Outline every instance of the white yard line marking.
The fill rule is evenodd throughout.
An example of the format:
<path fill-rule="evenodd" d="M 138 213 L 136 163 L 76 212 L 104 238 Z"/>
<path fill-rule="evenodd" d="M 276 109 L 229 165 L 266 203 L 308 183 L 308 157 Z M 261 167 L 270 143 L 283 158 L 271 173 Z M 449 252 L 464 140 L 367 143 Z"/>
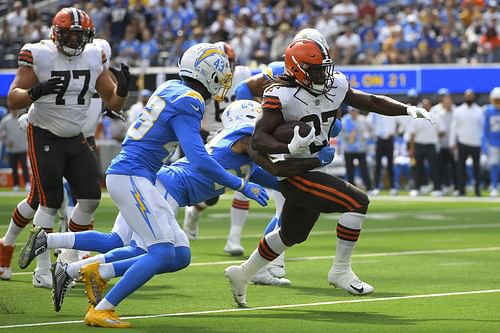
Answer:
<path fill-rule="evenodd" d="M 311 303 L 293 304 L 269 306 L 265 306 L 250 308 L 240 308 L 213 310 L 190 312 L 172 313 L 151 315 L 133 316 L 122 317 L 123 320 L 134 319 L 145 319 L 167 317 L 192 316 L 199 315 L 237 312 L 246 311 L 255 311 L 293 308 L 300 307 L 307 307 L 356 303 L 365 303 L 391 301 L 414 299 L 444 297 L 482 294 L 499 293 L 500 289 L 492 289 L 490 290 L 464 291 L 443 293 L 415 295 L 389 297 L 381 298 L 369 298 L 349 300 L 333 301 Z M 51 322 L 26 324 L 8 325 L 0 326 L 0 329 L 15 328 L 29 327 L 83 323 L 82 319 L 77 321 L 67 321 Z"/>
<path fill-rule="evenodd" d="M 388 252 L 374 253 L 358 254 L 354 254 L 353 258 L 387 257 L 396 256 L 416 255 L 439 254 L 460 253 L 491 252 L 500 251 L 500 247 L 489 247 L 485 248 L 470 248 L 450 249 L 428 250 L 410 251 Z M 205 262 L 197 263 L 192 263 L 188 266 L 207 266 L 240 264 L 245 260 L 226 260 L 224 261 Z M 307 261 L 316 260 L 333 259 L 335 256 L 311 256 L 309 257 L 286 258 L 286 261 Z M 16 273 L 12 273 L 12 275 L 29 275 L 34 274 L 31 272 L 20 272 Z"/>

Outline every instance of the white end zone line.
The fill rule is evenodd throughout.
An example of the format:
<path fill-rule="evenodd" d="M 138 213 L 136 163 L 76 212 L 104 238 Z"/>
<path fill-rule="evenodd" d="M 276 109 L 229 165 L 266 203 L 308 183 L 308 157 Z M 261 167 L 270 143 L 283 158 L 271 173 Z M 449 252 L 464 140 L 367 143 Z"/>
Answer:
<path fill-rule="evenodd" d="M 400 296 L 380 298 L 369 298 L 349 300 L 333 301 L 312 303 L 292 304 L 285 305 L 265 306 L 250 308 L 240 308 L 213 310 L 190 312 L 173 313 L 152 315 L 132 316 L 122 317 L 121 319 L 127 320 L 130 319 L 144 319 L 166 317 L 190 316 L 208 314 L 228 313 L 235 312 L 268 310 L 318 306 L 343 304 L 358 303 L 363 303 L 391 301 L 426 298 L 430 298 L 456 296 L 471 295 L 495 293 L 500 293 L 500 289 L 493 289 L 489 290 L 465 291 L 457 292 L 439 293 L 418 295 Z M 28 324 L 6 325 L 0 326 L 0 329 L 17 328 L 43 326 L 83 323 L 83 320 L 77 320 L 73 321 L 62 321 L 56 322 L 34 323 Z"/>

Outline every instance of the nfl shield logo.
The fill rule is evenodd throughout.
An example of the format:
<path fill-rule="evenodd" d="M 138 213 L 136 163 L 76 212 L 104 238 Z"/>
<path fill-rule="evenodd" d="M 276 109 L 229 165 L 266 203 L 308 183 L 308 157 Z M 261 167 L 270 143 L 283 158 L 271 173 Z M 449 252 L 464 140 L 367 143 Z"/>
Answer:
<path fill-rule="evenodd" d="M 317 98 L 315 101 L 315 105 L 318 106 L 319 106 L 320 102 Z"/>
<path fill-rule="evenodd" d="M 44 148 L 43 148 L 45 152 L 48 152 L 50 150 L 50 146 L 48 145 L 44 145 Z"/>

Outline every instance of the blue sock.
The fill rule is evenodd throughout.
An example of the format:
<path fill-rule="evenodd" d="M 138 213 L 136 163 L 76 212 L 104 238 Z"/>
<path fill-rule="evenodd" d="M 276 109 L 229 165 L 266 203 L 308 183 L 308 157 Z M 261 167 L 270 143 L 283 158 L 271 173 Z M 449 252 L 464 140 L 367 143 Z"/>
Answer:
<path fill-rule="evenodd" d="M 266 228 L 264 232 L 264 234 L 267 234 L 275 230 L 276 229 L 276 225 L 279 225 L 279 220 L 275 215 L 270 221 Z"/>
<path fill-rule="evenodd" d="M 497 165 L 492 165 L 490 170 L 490 174 L 491 186 L 493 189 L 497 189 L 498 180 L 499 166 Z"/>
<path fill-rule="evenodd" d="M 122 247 L 116 248 L 104 254 L 106 264 L 107 263 L 115 262 L 117 261 L 135 257 L 146 253 L 146 251 L 139 247 L 135 246 L 125 246 L 127 247 Z"/>
<path fill-rule="evenodd" d="M 125 272 L 123 276 L 113 288 L 109 291 L 105 297 L 112 304 L 116 306 L 124 299 L 147 282 L 156 274 L 165 270 L 168 265 L 175 259 L 175 254 L 174 245 L 170 243 L 161 243 L 148 246 L 148 252 L 136 259 L 136 260 Z M 114 267 L 117 266 L 119 270 L 122 270 L 117 263 L 113 263 Z"/>
<path fill-rule="evenodd" d="M 167 263 L 158 274 L 173 272 L 178 271 L 188 266 L 190 262 L 191 258 L 191 253 L 189 247 L 175 247 L 175 258 L 171 262 Z M 113 265 L 115 273 L 115 277 L 119 277 L 124 275 L 128 268 L 132 266 L 145 252 L 135 257 L 130 258 L 113 262 Z"/>
<path fill-rule="evenodd" d="M 101 253 L 105 253 L 113 249 L 118 248 L 123 246 L 123 242 L 117 233 L 112 232 L 110 233 L 104 233 L 91 230 L 93 231 L 87 231 L 79 232 L 75 233 L 75 240 L 73 248 L 74 249 L 86 251 L 96 251 Z"/>

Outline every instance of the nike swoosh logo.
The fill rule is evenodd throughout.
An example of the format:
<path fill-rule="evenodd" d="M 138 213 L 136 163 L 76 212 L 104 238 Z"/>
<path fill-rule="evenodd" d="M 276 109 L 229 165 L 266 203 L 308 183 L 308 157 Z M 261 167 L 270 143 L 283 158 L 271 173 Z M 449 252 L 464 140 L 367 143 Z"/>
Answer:
<path fill-rule="evenodd" d="M 364 288 L 365 287 L 358 288 L 354 286 L 351 284 L 350 287 L 357 292 L 361 294 L 362 292 L 363 294 Z"/>
<path fill-rule="evenodd" d="M 200 107 L 198 106 L 196 106 L 191 103 L 190 104 L 193 108 L 194 109 L 197 111 L 201 110 L 200 109 Z"/>
<path fill-rule="evenodd" d="M 37 283 L 41 283 L 41 281 L 36 277 L 38 276 L 35 276 L 35 280 Z"/>

